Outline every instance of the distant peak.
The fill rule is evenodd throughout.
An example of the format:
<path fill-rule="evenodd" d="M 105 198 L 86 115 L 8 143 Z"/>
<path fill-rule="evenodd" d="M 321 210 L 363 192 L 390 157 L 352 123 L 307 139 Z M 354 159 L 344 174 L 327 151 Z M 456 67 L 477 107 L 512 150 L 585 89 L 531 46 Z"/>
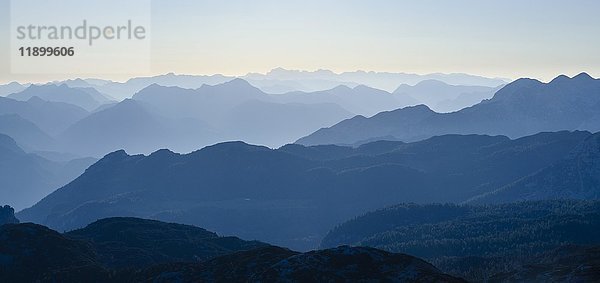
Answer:
<path fill-rule="evenodd" d="M 105 159 L 122 159 L 130 156 L 122 149 L 107 154 L 102 158 Z"/>
<path fill-rule="evenodd" d="M 32 84 L 28 87 L 26 88 L 29 90 L 33 90 L 40 89 L 47 86 L 47 85 Z"/>
<path fill-rule="evenodd" d="M 333 71 L 325 69 L 319 69 L 313 73 L 320 74 L 324 74 L 329 75 L 336 74 Z"/>
<path fill-rule="evenodd" d="M 147 90 L 162 89 L 166 87 L 161 85 L 160 85 L 156 83 L 153 83 L 151 84 L 139 91 L 140 92 L 145 91 L 143 90 Z"/>
<path fill-rule="evenodd" d="M 551 81 L 550 80 L 550 84 L 554 84 L 562 82 L 569 81 L 570 79 L 569 77 L 563 74 L 562 74 L 558 76 Z"/>
<path fill-rule="evenodd" d="M 280 75 L 294 72 L 295 71 L 288 70 L 281 67 L 278 67 L 271 70 L 266 73 L 267 77 L 269 75 Z"/>
<path fill-rule="evenodd" d="M 232 80 L 224 83 L 221 85 L 225 85 L 242 86 L 246 86 L 253 87 L 245 80 L 240 78 L 236 78 Z"/>
<path fill-rule="evenodd" d="M 265 150 L 269 151 L 270 149 L 264 146 L 252 145 L 242 141 L 226 141 L 228 142 L 223 142 L 208 146 L 207 146 L 197 152 L 218 151 L 224 150 L 253 151 L 261 151 Z"/>
<path fill-rule="evenodd" d="M 46 87 L 53 88 L 67 89 L 70 88 L 67 84 L 63 82 L 64 83 L 61 83 L 57 85 L 49 84 L 50 85 L 45 85 Z"/>
<path fill-rule="evenodd" d="M 585 72 L 583 72 L 579 74 L 572 78 L 575 80 L 593 80 L 595 79 Z"/>
<path fill-rule="evenodd" d="M 333 91 L 348 91 L 352 90 L 351 88 L 347 86 L 342 84 L 343 85 L 339 85 L 331 89 Z"/>
<path fill-rule="evenodd" d="M 446 83 L 438 80 L 432 79 L 429 79 L 421 81 L 414 86 L 444 86 L 449 85 Z"/>
<path fill-rule="evenodd" d="M 160 149 L 152 153 L 151 155 L 156 154 L 175 153 L 170 150 L 165 148 L 164 149 Z"/>
<path fill-rule="evenodd" d="M 166 156 L 168 156 L 179 155 L 168 149 L 160 149 L 150 154 L 149 157 L 158 158 Z"/>
<path fill-rule="evenodd" d="M 436 113 L 435 111 L 431 110 L 428 106 L 421 104 L 413 106 L 408 106 L 403 108 L 399 108 L 394 110 L 381 112 L 370 118 L 379 117 L 395 117 L 398 115 L 402 116 L 417 117 L 423 117 L 431 115 Z"/>
<path fill-rule="evenodd" d="M 508 89 L 526 87 L 530 87 L 544 84 L 540 81 L 535 79 L 525 78 L 520 78 L 506 85 L 503 89 Z"/>
<path fill-rule="evenodd" d="M 549 84 L 553 84 L 569 82 L 574 81 L 582 82 L 587 81 L 593 81 L 594 79 L 588 74 L 584 72 L 581 73 L 571 78 L 565 75 L 560 75 L 553 79 Z"/>
<path fill-rule="evenodd" d="M 38 96 L 33 96 L 27 100 L 27 102 L 32 103 L 42 103 L 47 102 Z"/>
<path fill-rule="evenodd" d="M 433 112 L 427 105 L 423 104 L 418 104 L 420 105 L 410 106 L 403 108 L 404 109 L 415 111 L 422 111 Z"/>
<path fill-rule="evenodd" d="M 203 85 L 200 89 L 206 88 L 211 89 L 221 89 L 226 91 L 230 91 L 244 93 L 251 93 L 262 92 L 257 88 L 255 87 L 245 80 L 240 78 L 236 78 L 234 79 L 224 83 L 215 85 L 213 86 L 209 86 Z"/>

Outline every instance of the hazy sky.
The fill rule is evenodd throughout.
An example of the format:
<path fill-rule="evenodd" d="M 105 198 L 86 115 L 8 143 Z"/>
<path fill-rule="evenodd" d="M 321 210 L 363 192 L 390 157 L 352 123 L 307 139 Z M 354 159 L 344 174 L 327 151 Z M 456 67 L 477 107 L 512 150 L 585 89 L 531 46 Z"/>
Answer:
<path fill-rule="evenodd" d="M 445 1 L 354 0 L 250 1 L 235 0 L 221 1 L 173 0 L 153 0 L 151 11 L 151 73 L 104 76 L 111 79 L 123 79 L 129 76 L 169 73 L 214 74 L 240 75 L 249 72 L 265 72 L 276 67 L 307 70 L 330 69 L 337 72 L 358 70 L 418 73 L 461 72 L 494 77 L 531 77 L 547 80 L 561 73 L 572 75 L 585 71 L 596 77 L 600 74 L 600 0 L 562 1 L 541 0 L 533 1 L 518 0 L 488 1 L 465 0 Z M 16 79 L 23 81 L 39 81 L 72 77 L 77 75 L 40 75 L 18 76 L 10 74 L 8 54 L 17 50 L 9 50 L 9 0 L 0 0 L 0 69 L 0 83 Z"/>

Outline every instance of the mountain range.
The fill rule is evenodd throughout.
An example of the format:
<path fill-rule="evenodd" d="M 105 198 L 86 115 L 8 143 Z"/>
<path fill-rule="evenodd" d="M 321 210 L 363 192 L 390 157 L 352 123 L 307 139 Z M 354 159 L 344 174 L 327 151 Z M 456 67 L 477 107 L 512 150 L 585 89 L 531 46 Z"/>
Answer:
<path fill-rule="evenodd" d="M 205 85 L 197 89 L 189 89 L 152 85 L 135 94 L 132 99 L 128 99 L 95 112 L 73 124 L 57 137 L 62 150 L 82 155 L 102 156 L 108 152 L 121 149 L 137 153 L 149 153 L 161 148 L 167 148 L 180 152 L 189 152 L 207 145 L 226 140 L 242 140 L 275 147 L 294 141 L 296 137 L 310 133 L 313 129 L 332 124 L 353 114 L 334 104 L 325 104 L 280 103 L 273 100 L 271 96 L 250 85 L 240 78 L 220 85 L 211 86 Z"/>
<path fill-rule="evenodd" d="M 427 80 L 434 80 L 453 85 L 496 87 L 508 83 L 510 79 L 498 78 L 488 78 L 480 76 L 459 73 L 449 74 L 438 73 L 419 75 L 420 74 L 362 71 L 336 73 L 329 70 L 305 71 L 276 68 L 264 74 L 252 73 L 237 77 L 246 80 L 266 93 L 275 94 L 281 94 L 294 91 L 311 92 L 326 90 L 342 85 L 352 88 L 359 85 L 363 85 L 391 92 L 395 90 L 398 86 L 403 84 L 414 85 Z M 82 78 L 51 82 L 51 84 L 59 85 L 64 84 L 74 88 L 94 88 L 99 92 L 119 100 L 130 98 L 133 94 L 150 85 L 157 84 L 164 86 L 176 86 L 195 90 L 203 85 L 214 85 L 224 83 L 236 78 L 237 76 L 211 75 L 189 75 L 169 73 L 157 76 L 132 78 L 124 82 L 118 82 L 101 79 L 80 79 Z M 4 96 L 24 90 L 29 84 L 21 84 L 16 81 L 5 85 L 0 85 L 0 96 Z"/>
<path fill-rule="evenodd" d="M 11 94 L 7 97 L 22 101 L 26 101 L 36 97 L 48 102 L 61 102 L 71 104 L 82 108 L 88 111 L 92 111 L 104 104 L 112 102 L 112 98 L 99 92 L 94 87 L 70 87 L 65 84 L 56 85 L 54 84 L 47 84 L 43 85 L 31 85 L 22 91 Z"/>
<path fill-rule="evenodd" d="M 23 85 L 17 82 L 12 82 L 4 85 L 0 85 L 0 97 L 4 97 L 10 94 L 14 93 L 19 92 L 25 89 L 28 85 Z"/>
<path fill-rule="evenodd" d="M 172 148 L 179 151 L 187 151 L 218 140 L 214 131 L 198 120 L 190 119 L 170 119 L 156 113 L 148 104 L 134 100 L 128 99 L 119 103 L 91 114 L 73 124 L 56 138 L 59 145 L 59 151 L 72 153 L 85 156 L 101 156 L 108 152 L 120 149 L 126 149 L 132 152 L 151 152 L 159 148 Z"/>
<path fill-rule="evenodd" d="M 173 73 L 166 74 L 150 77 L 140 77 L 132 78 L 124 82 L 117 82 L 99 79 L 79 79 L 63 81 L 53 82 L 55 84 L 65 84 L 71 87 L 90 87 L 95 89 L 99 92 L 113 97 L 118 100 L 130 98 L 137 92 L 153 84 L 158 84 L 164 86 L 177 86 L 183 88 L 193 89 L 201 87 L 203 85 L 211 85 L 222 84 L 235 78 L 221 75 L 202 76 L 200 75 L 177 75 Z"/>
<path fill-rule="evenodd" d="M 75 122 L 89 115 L 89 112 L 82 108 L 71 104 L 60 102 L 54 102 L 46 101 L 36 96 L 24 101 L 20 101 L 13 99 L 0 97 L 0 115 L 17 115 L 35 124 L 41 130 L 49 135 L 54 135 L 58 134 L 66 129 Z"/>
<path fill-rule="evenodd" d="M 32 85 L 0 101 L 0 114 L 15 114 L 37 126 L 44 133 L 39 133 L 35 127 L 16 127 L 27 129 L 26 135 L 46 136 L 50 138 L 30 138 L 6 126 L 2 132 L 11 136 L 29 151 L 53 151 L 85 156 L 101 156 L 111 151 L 122 149 L 132 152 L 147 154 L 162 147 L 181 152 L 189 152 L 206 145 L 229 140 L 243 140 L 250 143 L 276 147 L 295 141 L 300 137 L 308 135 L 316 129 L 330 126 L 357 114 L 378 117 L 392 112 L 379 112 L 422 103 L 426 103 L 441 111 L 454 111 L 471 105 L 492 95 L 497 87 L 448 85 L 440 81 L 430 80 L 423 81 L 414 86 L 401 85 L 392 93 L 362 85 L 357 85 L 351 88 L 343 85 L 316 92 L 293 92 L 275 95 L 266 93 L 241 78 L 223 82 L 227 76 L 202 76 L 200 82 L 194 83 L 195 76 L 188 76 L 169 74 L 164 76 L 132 79 L 123 85 L 135 85 L 137 92 L 131 98 L 118 102 L 113 101 L 100 86 L 112 85 L 108 82 L 78 79 L 43 85 Z M 416 114 L 417 118 L 437 114 L 421 106 L 414 106 Z M 381 139 L 403 139 L 392 134 L 381 136 L 368 137 L 361 142 Z M 409 138 L 416 140 L 428 137 L 425 133 Z M 154 82 L 181 86 L 162 86 Z M 207 82 L 222 82 L 208 86 Z M 361 134 L 375 131 L 376 127 Z"/>
<path fill-rule="evenodd" d="M 437 80 L 452 85 L 496 87 L 508 83 L 509 79 L 493 78 L 488 78 L 460 73 L 448 74 L 436 73 L 423 75 L 404 73 L 378 72 L 371 72 L 361 71 L 337 73 L 329 70 L 304 71 L 296 70 L 289 70 L 282 68 L 276 68 L 264 74 L 250 73 L 241 77 L 266 92 L 271 93 L 284 93 L 293 91 L 314 92 L 333 88 L 340 85 L 344 85 L 352 88 L 359 85 L 363 85 L 391 92 L 403 84 L 414 85 L 427 80 Z"/>
<path fill-rule="evenodd" d="M 379 139 L 410 141 L 421 140 L 432 136 L 446 134 L 480 134 L 503 135 L 514 138 L 546 131 L 575 130 L 588 130 L 594 132 L 600 130 L 600 124 L 593 122 L 598 121 L 600 105 L 600 80 L 594 79 L 584 72 L 572 78 L 562 75 L 547 83 L 529 79 L 519 79 L 498 90 L 491 99 L 452 113 L 438 113 L 423 105 L 403 108 L 378 114 L 371 117 L 357 116 L 343 121 L 329 128 L 323 128 L 297 141 L 297 143 L 305 145 L 330 144 L 343 144 L 352 145 Z"/>
<path fill-rule="evenodd" d="M 129 155 L 123 150 L 111 153 L 90 167 L 77 179 L 52 193 L 35 205 L 18 213 L 19 219 L 42 224 L 61 231 L 79 228 L 101 218 L 115 216 L 134 216 L 197 225 L 225 234 L 232 234 L 302 250 L 314 248 L 331 226 L 361 213 L 401 202 L 465 202 L 513 184 L 528 176 L 533 176 L 589 148 L 586 144 L 596 142 L 599 134 L 592 135 L 588 132 L 542 133 L 514 140 L 504 136 L 460 135 L 447 135 L 412 143 L 384 141 L 369 143 L 357 148 L 338 146 L 312 146 L 288 145 L 275 150 L 238 142 L 221 143 L 184 155 L 162 149 L 150 155 Z M 531 188 L 541 191 L 555 189 L 556 193 L 552 195 L 544 194 L 550 198 L 580 198 L 597 196 L 600 186 L 587 187 L 588 194 L 562 192 L 561 186 Z M 595 170 L 583 170 L 581 174 L 593 174 Z M 566 172 L 557 172 L 556 179 L 567 178 L 559 175 Z M 520 200 L 519 194 L 514 194 L 514 200 Z"/>
<path fill-rule="evenodd" d="M 51 82 L 56 85 L 65 84 L 71 87 L 92 87 L 101 93 L 111 96 L 118 100 L 129 98 L 135 93 L 153 84 L 158 84 L 164 86 L 177 86 L 182 88 L 195 89 L 205 85 L 218 85 L 237 78 L 246 80 L 266 93 L 275 94 L 280 94 L 297 91 L 308 92 L 320 91 L 334 88 L 340 85 L 344 85 L 352 88 L 359 85 L 363 85 L 392 92 L 400 85 L 404 84 L 413 85 L 426 80 L 436 80 L 452 85 L 496 87 L 508 83 L 510 79 L 496 78 L 488 78 L 480 76 L 459 73 L 451 74 L 434 73 L 421 75 L 417 74 L 382 72 L 371 72 L 361 71 L 338 73 L 327 70 L 308 71 L 290 70 L 282 68 L 275 68 L 264 74 L 256 73 L 249 73 L 243 76 L 205 75 L 188 75 L 171 73 L 149 77 L 142 77 L 132 78 L 124 82 L 117 82 L 100 79 L 76 79 Z M 15 82 L 0 87 L 0 96 L 5 95 L 23 90 L 27 85 L 22 85 Z"/>

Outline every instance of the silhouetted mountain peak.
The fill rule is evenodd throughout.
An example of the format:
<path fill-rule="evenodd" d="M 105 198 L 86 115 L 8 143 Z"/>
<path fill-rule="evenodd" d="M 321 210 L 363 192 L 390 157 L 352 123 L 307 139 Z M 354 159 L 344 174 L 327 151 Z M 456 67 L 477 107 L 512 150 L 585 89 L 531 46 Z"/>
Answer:
<path fill-rule="evenodd" d="M 158 90 L 156 89 L 160 90 L 165 89 L 168 87 L 162 86 L 156 83 L 153 83 L 141 90 L 139 91 L 141 92 L 145 90 Z"/>
<path fill-rule="evenodd" d="M 225 86 L 239 88 L 251 88 L 255 89 L 255 87 L 254 87 L 247 82 L 246 80 L 240 78 L 236 78 L 232 80 L 221 84 L 221 86 Z"/>
<path fill-rule="evenodd" d="M 35 90 L 47 88 L 50 89 L 54 89 L 58 88 L 58 86 L 53 84 L 31 84 L 30 86 L 25 89 L 30 90 Z"/>
<path fill-rule="evenodd" d="M 8 84 L 6 85 L 9 86 L 23 86 L 23 85 L 15 81 L 11 82 Z"/>
<path fill-rule="evenodd" d="M 95 89 L 89 86 L 77 87 L 71 87 L 65 83 L 57 84 L 50 83 L 42 85 L 31 85 L 27 88 L 19 92 L 12 93 L 7 97 L 22 101 L 27 101 L 32 97 L 37 96 L 46 101 L 53 102 L 60 102 L 75 105 L 85 109 L 88 111 L 95 109 L 102 104 L 111 101 L 111 98 L 99 92 Z"/>
<path fill-rule="evenodd" d="M 132 99 L 136 99 L 140 96 L 142 96 L 147 93 L 153 94 L 159 92 L 163 92 L 172 89 L 179 89 L 179 87 L 169 87 L 161 85 L 156 83 L 153 83 L 149 85 L 140 90 L 133 95 Z"/>
<path fill-rule="evenodd" d="M 557 84 L 567 82 L 568 82 L 572 79 L 567 76 L 563 74 L 561 74 L 549 82 L 549 84 Z"/>
<path fill-rule="evenodd" d="M 219 256 L 266 246 L 266 244 L 255 241 L 245 241 L 235 237 L 220 237 L 215 233 L 196 226 L 130 217 L 113 217 L 95 221 L 84 228 L 69 232 L 64 235 L 74 239 L 90 241 L 100 261 L 109 267 L 139 267 L 168 262 L 194 262 L 211 259 Z M 115 259 L 115 251 L 122 255 Z"/>
<path fill-rule="evenodd" d="M 106 160 L 116 160 L 123 159 L 131 156 L 127 154 L 125 150 L 121 149 L 107 154 L 101 159 Z"/>
<path fill-rule="evenodd" d="M 221 84 L 213 85 L 203 85 L 197 90 L 202 91 L 216 92 L 221 95 L 229 96 L 232 95 L 236 97 L 240 96 L 241 97 L 257 95 L 259 96 L 266 95 L 259 89 L 253 86 L 245 80 L 240 78 L 236 78 L 232 80 Z"/>
<path fill-rule="evenodd" d="M 147 99 L 151 99 L 154 97 L 169 96 L 166 98 L 172 99 L 172 97 L 180 95 L 186 93 L 195 93 L 195 90 L 191 89 L 182 88 L 177 86 L 166 86 L 154 83 L 142 89 L 133 95 L 132 99 L 138 101 Z"/>
<path fill-rule="evenodd" d="M 393 112 L 403 113 L 407 115 L 422 114 L 429 114 L 436 113 L 427 106 L 423 104 L 418 104 L 420 105 L 411 106 L 387 112 L 381 112 L 384 113 L 395 113 Z"/>
<path fill-rule="evenodd" d="M 583 72 L 573 77 L 573 80 L 584 81 L 591 81 L 596 80 L 588 74 L 589 73 Z"/>
<path fill-rule="evenodd" d="M 593 78 L 588 74 L 584 72 L 581 73 L 571 78 L 565 75 L 560 75 L 553 79 L 549 84 L 552 85 L 562 84 L 567 83 L 572 84 L 570 83 L 575 83 L 579 84 L 594 81 L 595 79 Z"/>
<path fill-rule="evenodd" d="M 6 224 L 14 224 L 19 223 L 19 221 L 14 215 L 14 209 L 11 207 L 7 205 L 3 206 L 0 206 L 0 226 Z"/>
<path fill-rule="evenodd" d="M 248 144 L 242 141 L 231 141 L 227 142 L 224 142 L 209 146 L 195 152 L 225 151 L 226 152 L 238 152 L 243 151 L 241 152 L 254 151 L 270 151 L 269 147 Z"/>
<path fill-rule="evenodd" d="M 543 84 L 542 82 L 536 79 L 526 78 L 520 78 L 506 85 L 505 88 L 508 86 L 519 87 L 529 87 L 538 86 Z"/>
<path fill-rule="evenodd" d="M 344 93 L 345 92 L 349 92 L 353 89 L 345 85 L 339 85 L 329 90 L 332 92 L 340 92 Z"/>
<path fill-rule="evenodd" d="M 360 121 L 367 120 L 368 118 L 362 115 L 357 115 L 349 119 L 346 120 L 348 121 Z"/>
<path fill-rule="evenodd" d="M 217 234 L 195 226 L 180 224 L 160 222 L 155 220 L 130 217 L 113 217 L 98 220 L 88 225 L 84 228 L 69 232 L 69 235 L 86 236 L 89 238 L 94 238 L 101 239 L 105 241 L 118 241 L 123 234 L 128 234 L 131 236 L 143 238 L 148 233 L 154 233 L 160 230 L 171 229 L 179 233 L 188 233 L 193 232 L 195 237 L 201 239 L 218 238 Z M 161 233 L 157 233 L 157 237 L 166 235 Z M 165 241 L 169 237 L 165 237 Z"/>
<path fill-rule="evenodd" d="M 277 74 L 289 72 L 290 71 L 281 67 L 278 67 L 273 69 L 268 72 L 267 71 L 267 75 L 275 75 Z"/>
<path fill-rule="evenodd" d="M 492 99 L 493 100 L 498 100 L 507 99 L 515 96 L 516 95 L 522 95 L 526 90 L 531 89 L 537 88 L 545 84 L 540 81 L 535 79 L 525 78 L 520 78 L 508 84 L 496 92 Z"/>
<path fill-rule="evenodd" d="M 168 158 L 177 155 L 181 155 L 168 149 L 160 149 L 156 151 L 149 155 L 149 157 L 154 158 L 162 159 L 164 158 Z"/>
<path fill-rule="evenodd" d="M 33 96 L 27 100 L 28 103 L 37 104 L 41 104 L 46 102 L 46 101 L 42 99 L 38 96 Z"/>
<path fill-rule="evenodd" d="M 325 69 L 319 69 L 316 71 L 314 71 L 315 74 L 324 75 L 334 75 L 335 73 L 333 71 Z"/>

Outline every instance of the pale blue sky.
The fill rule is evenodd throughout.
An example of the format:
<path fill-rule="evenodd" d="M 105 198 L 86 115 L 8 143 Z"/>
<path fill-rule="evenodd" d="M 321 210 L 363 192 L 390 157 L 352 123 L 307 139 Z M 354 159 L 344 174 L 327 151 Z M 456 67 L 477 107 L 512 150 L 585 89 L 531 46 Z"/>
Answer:
<path fill-rule="evenodd" d="M 275 67 L 310 70 L 322 68 L 337 71 L 367 70 L 416 73 L 449 72 L 462 72 L 494 77 L 532 77 L 547 80 L 561 73 L 572 75 L 584 71 L 598 77 L 600 73 L 600 1 L 587 0 L 565 1 L 540 0 L 478 1 L 473 0 L 441 1 L 357 0 L 249 1 L 233 0 L 223 1 L 170 0 L 153 0 L 152 5 L 152 46 L 151 72 L 131 75 L 143 75 L 167 73 L 214 74 L 240 75 L 249 72 L 265 72 Z M 14 76 L 7 69 L 8 40 L 3 39 L 0 48 L 3 68 L 0 72 L 0 82 L 12 80 L 45 80 L 66 77 L 57 75 Z M 8 0 L 0 0 L 0 36 L 8 39 Z M 112 79 L 123 79 L 129 75 L 107 76 Z"/>

